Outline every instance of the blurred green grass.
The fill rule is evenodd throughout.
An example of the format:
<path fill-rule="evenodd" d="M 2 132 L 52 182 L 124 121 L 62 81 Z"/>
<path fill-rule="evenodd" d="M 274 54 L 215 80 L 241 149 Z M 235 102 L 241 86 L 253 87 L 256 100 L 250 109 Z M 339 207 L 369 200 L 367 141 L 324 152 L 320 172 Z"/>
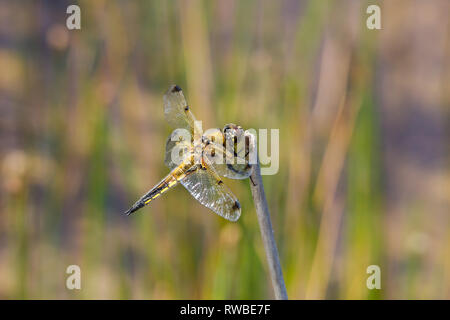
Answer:
<path fill-rule="evenodd" d="M 0 145 L 2 172 L 0 212 L 0 298 L 161 299 L 261 299 L 273 297 L 263 247 L 247 181 L 226 181 L 242 203 L 242 215 L 238 223 L 228 223 L 194 201 L 185 189 L 177 187 L 135 215 L 124 217 L 122 212 L 169 171 L 163 164 L 165 140 L 172 129 L 164 122 L 162 96 L 170 84 L 180 84 L 196 117 L 203 120 L 203 128 L 220 127 L 232 121 L 246 128 L 280 128 L 280 167 L 277 175 L 263 176 L 288 292 L 290 298 L 378 299 L 383 298 L 448 298 L 450 284 L 448 247 L 450 235 L 446 227 L 433 241 L 443 246 L 436 248 L 436 257 L 427 258 L 425 251 L 402 251 L 387 233 L 425 220 L 430 199 L 412 201 L 410 211 L 418 210 L 400 222 L 391 218 L 387 196 L 384 140 L 377 76 L 383 62 L 380 35 L 365 28 L 365 9 L 371 1 L 135 1 L 81 1 L 82 30 L 68 32 L 65 25 L 67 2 L 36 1 L 20 4 L 2 1 L 0 8 L 9 19 L 1 25 L 0 67 L 5 75 L 0 77 L 1 107 L 4 112 Z M 66 268 L 73 263 L 82 267 L 82 291 L 70 291 L 65 288 Z M 381 265 L 383 290 L 373 291 L 366 289 L 366 267 L 372 264 Z M 448 173 L 445 167 L 439 171 L 448 187 Z M 415 227 L 411 234 L 420 236 L 427 232 Z M 433 223 L 448 226 L 448 218 Z M 396 8 L 385 6 L 394 18 Z M 392 252 L 397 255 L 393 265 Z"/>

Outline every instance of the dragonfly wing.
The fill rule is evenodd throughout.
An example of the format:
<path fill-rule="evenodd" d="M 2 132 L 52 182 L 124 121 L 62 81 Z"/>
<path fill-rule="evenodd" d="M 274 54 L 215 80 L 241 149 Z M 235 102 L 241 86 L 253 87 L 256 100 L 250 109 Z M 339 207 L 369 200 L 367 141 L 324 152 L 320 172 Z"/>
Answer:
<path fill-rule="evenodd" d="M 192 143 L 176 132 L 180 129 L 175 129 L 169 136 L 166 142 L 166 146 L 164 163 L 169 169 L 173 169 L 179 165 L 185 158 L 191 154 L 192 150 Z"/>
<path fill-rule="evenodd" d="M 236 197 L 217 175 L 213 173 L 211 167 L 205 167 L 197 166 L 196 170 L 192 172 L 179 182 L 189 191 L 194 198 L 198 200 L 201 204 L 215 212 L 217 214 L 230 221 L 235 221 L 239 219 L 241 212 L 241 207 L 239 202 Z"/>
<path fill-rule="evenodd" d="M 164 111 L 165 117 L 168 123 L 175 128 L 181 128 L 189 130 L 189 132 L 193 132 L 195 118 L 190 109 L 187 103 L 181 88 L 176 85 L 172 85 L 165 94 L 163 98 L 164 102 Z"/>

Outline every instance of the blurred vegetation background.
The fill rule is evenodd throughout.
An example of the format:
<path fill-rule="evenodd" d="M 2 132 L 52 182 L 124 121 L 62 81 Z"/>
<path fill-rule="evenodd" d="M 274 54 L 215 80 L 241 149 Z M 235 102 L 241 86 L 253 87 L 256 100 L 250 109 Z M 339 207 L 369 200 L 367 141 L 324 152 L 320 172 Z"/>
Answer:
<path fill-rule="evenodd" d="M 177 187 L 133 216 L 123 216 L 124 211 L 169 171 L 163 164 L 165 139 L 172 130 L 164 120 L 162 96 L 171 83 L 181 85 L 195 115 L 203 121 L 203 128 L 220 127 L 232 121 L 246 128 L 280 128 L 280 167 L 277 175 L 263 177 L 288 292 L 290 299 L 365 299 L 450 298 L 450 180 L 449 165 L 450 1 L 442 0 L 351 1 L 293 1 L 191 1 L 0 1 L 0 298 L 153 299 L 265 299 L 273 297 L 268 271 L 248 181 L 225 181 L 241 201 L 243 214 L 237 223 L 229 223 L 198 204 L 183 187 Z M 81 30 L 66 30 L 66 7 L 76 2 L 81 7 Z M 74 264 L 81 266 L 82 290 L 66 290 L 67 266 Z M 367 8 L 371 4 L 381 5 L 382 30 L 366 29 Z M 381 290 L 366 289 L 367 267 L 374 264 L 381 267 Z"/>

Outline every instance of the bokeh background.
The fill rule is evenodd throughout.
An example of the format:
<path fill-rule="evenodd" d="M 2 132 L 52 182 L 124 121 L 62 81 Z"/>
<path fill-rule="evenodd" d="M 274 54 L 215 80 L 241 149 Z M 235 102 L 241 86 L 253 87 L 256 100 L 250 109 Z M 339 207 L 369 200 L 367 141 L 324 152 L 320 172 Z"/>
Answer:
<path fill-rule="evenodd" d="M 184 188 L 179 186 L 131 217 L 122 214 L 130 205 L 168 172 L 163 163 L 165 139 L 172 130 L 164 120 L 162 96 L 171 83 L 181 85 L 196 117 L 203 120 L 203 128 L 220 127 L 232 121 L 246 128 L 280 128 L 280 167 L 277 175 L 263 177 L 289 297 L 293 299 L 409 299 L 450 298 L 450 181 L 449 164 L 450 47 L 449 0 L 335 1 L 250 1 L 0 1 L 0 299 L 73 299 L 264 299 L 273 297 L 265 256 L 248 181 L 225 181 L 242 202 L 242 216 L 237 223 L 229 223 L 195 202 Z M 73 264 L 81 266 L 82 290 L 66 290 L 66 267 Z M 366 29 L 366 9 L 371 3 L 381 6 L 382 30 Z M 66 7 L 77 3 L 81 9 L 81 30 L 66 30 Z M 381 290 L 367 290 L 367 266 L 378 265 L 381 269 Z"/>

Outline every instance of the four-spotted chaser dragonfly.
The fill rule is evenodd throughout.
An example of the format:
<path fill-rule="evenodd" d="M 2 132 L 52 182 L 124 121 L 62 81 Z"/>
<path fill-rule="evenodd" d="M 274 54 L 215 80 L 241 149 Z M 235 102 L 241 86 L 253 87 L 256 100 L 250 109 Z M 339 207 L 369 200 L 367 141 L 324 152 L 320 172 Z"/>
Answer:
<path fill-rule="evenodd" d="M 241 206 L 236 197 L 222 181 L 221 176 L 234 179 L 244 179 L 250 176 L 252 168 L 249 159 L 249 154 L 253 145 L 251 134 L 244 132 L 242 128 L 233 124 L 226 125 L 223 130 L 216 129 L 207 134 L 203 133 L 184 97 L 182 90 L 178 85 L 172 85 L 164 96 L 164 109 L 165 117 L 169 124 L 177 128 L 169 137 L 166 144 L 165 164 L 170 168 L 171 172 L 135 203 L 125 214 L 130 214 L 145 206 L 179 183 L 185 187 L 196 200 L 217 214 L 231 221 L 235 221 L 241 216 Z M 179 134 L 179 129 L 189 133 L 188 138 L 183 138 L 183 135 Z M 174 161 L 174 155 L 180 156 L 179 161 Z M 244 142 L 238 145 L 237 140 Z"/>

